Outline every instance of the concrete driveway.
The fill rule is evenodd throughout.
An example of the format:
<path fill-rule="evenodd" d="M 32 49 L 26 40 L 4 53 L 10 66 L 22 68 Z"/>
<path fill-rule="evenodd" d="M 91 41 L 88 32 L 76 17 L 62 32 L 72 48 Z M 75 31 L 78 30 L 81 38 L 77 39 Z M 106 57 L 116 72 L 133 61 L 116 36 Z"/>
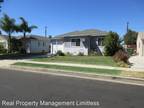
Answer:
<path fill-rule="evenodd" d="M 131 58 L 130 56 L 129 62 L 132 63 L 132 67 L 130 68 L 137 69 L 144 69 L 144 55 L 143 57 L 141 56 L 132 56 Z"/>
<path fill-rule="evenodd" d="M 27 60 L 24 59 L 20 60 L 22 59 L 18 60 L 0 60 L 0 67 L 4 68 L 9 67 L 11 67 L 9 66 L 17 62 L 23 62 Z"/>

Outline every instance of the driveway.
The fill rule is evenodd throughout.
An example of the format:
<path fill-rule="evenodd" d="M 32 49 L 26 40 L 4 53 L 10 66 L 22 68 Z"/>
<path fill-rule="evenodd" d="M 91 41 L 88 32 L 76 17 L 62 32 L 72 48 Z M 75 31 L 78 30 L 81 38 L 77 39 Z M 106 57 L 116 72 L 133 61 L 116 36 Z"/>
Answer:
<path fill-rule="evenodd" d="M 0 60 L 0 67 L 4 68 L 9 67 L 11 67 L 9 66 L 17 62 L 22 62 L 27 61 L 25 59 L 22 59 L 18 60 Z"/>
<path fill-rule="evenodd" d="M 131 64 L 132 62 L 132 67 L 130 68 L 137 69 L 144 69 L 144 55 L 143 57 L 141 56 L 132 56 L 132 58 L 131 56 L 129 60 L 130 62 Z"/>

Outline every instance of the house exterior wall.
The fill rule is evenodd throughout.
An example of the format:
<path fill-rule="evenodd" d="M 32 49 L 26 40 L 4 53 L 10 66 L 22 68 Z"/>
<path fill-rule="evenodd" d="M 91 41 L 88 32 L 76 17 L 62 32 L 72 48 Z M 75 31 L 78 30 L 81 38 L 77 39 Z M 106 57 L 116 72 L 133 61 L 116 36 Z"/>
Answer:
<path fill-rule="evenodd" d="M 66 38 L 64 44 L 64 53 L 69 53 L 74 55 L 78 55 L 79 53 L 83 53 L 84 55 L 88 55 L 88 48 L 89 50 L 88 46 L 89 42 L 88 43 L 88 38 L 86 38 L 82 37 L 84 38 L 74 37 L 72 38 Z M 72 41 L 71 40 L 74 39 L 80 39 L 80 46 L 74 46 L 72 45 Z"/>
<path fill-rule="evenodd" d="M 26 45 L 27 49 L 27 53 L 36 53 L 49 52 L 50 48 L 49 50 L 50 41 L 46 40 L 38 40 L 32 39 L 28 41 L 27 41 Z"/>
<path fill-rule="evenodd" d="M 144 32 L 143 34 L 141 33 L 138 34 L 137 43 L 137 54 L 140 56 L 144 56 L 144 39 L 143 41 L 141 37 L 143 37 L 144 36 Z"/>
<path fill-rule="evenodd" d="M 2 44 L 5 49 L 8 49 L 8 41 L 5 39 L 1 37 L 0 38 L 0 44 Z"/>
<path fill-rule="evenodd" d="M 104 46 L 103 45 L 99 45 L 98 46 L 99 42 L 98 40 L 102 38 L 104 38 L 104 36 L 98 37 L 88 37 L 90 36 L 84 37 L 80 37 L 76 36 L 78 37 L 65 37 L 63 40 L 59 39 L 54 39 L 51 43 L 51 50 L 52 54 L 56 54 L 59 50 L 63 52 L 64 53 L 69 53 L 73 55 L 78 55 L 80 53 L 84 53 L 82 54 L 87 55 L 90 53 L 88 52 L 95 51 L 99 53 L 99 54 L 103 54 L 104 50 Z M 80 39 L 80 46 L 73 46 L 72 39 Z"/>
<path fill-rule="evenodd" d="M 59 51 L 65 52 L 64 51 L 64 42 L 61 40 L 52 40 L 51 43 L 51 53 L 54 54 L 55 54 Z"/>

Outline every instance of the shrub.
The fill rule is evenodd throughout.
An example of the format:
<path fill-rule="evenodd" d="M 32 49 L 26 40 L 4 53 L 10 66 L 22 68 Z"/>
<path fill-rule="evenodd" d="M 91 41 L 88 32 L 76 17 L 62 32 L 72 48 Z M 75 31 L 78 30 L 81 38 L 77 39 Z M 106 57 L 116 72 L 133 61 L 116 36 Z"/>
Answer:
<path fill-rule="evenodd" d="M 92 51 L 88 54 L 91 56 L 101 56 L 101 54 L 95 51 Z"/>
<path fill-rule="evenodd" d="M 111 33 L 110 31 L 104 40 L 105 49 L 104 47 L 105 53 L 105 55 L 108 56 L 113 56 L 118 50 L 122 49 L 122 46 L 120 45 L 121 39 L 120 39 L 118 34 L 116 33 L 111 31 Z"/>
<path fill-rule="evenodd" d="M 130 56 L 134 54 L 134 49 L 132 48 L 127 48 L 127 52 Z"/>
<path fill-rule="evenodd" d="M 78 55 L 79 56 L 84 56 L 84 53 L 83 52 L 79 52 Z"/>
<path fill-rule="evenodd" d="M 129 68 L 130 66 L 130 65 L 122 61 L 118 61 L 120 62 L 117 62 L 117 65 L 121 67 Z"/>
<path fill-rule="evenodd" d="M 7 53 L 7 49 L 4 48 L 3 45 L 0 44 L 0 52 L 1 54 L 6 53 Z"/>
<path fill-rule="evenodd" d="M 119 50 L 118 53 L 117 51 L 113 57 L 116 62 L 118 62 L 123 61 L 124 63 L 128 63 L 129 56 L 128 55 L 124 50 Z"/>
<path fill-rule="evenodd" d="M 57 51 L 56 55 L 61 56 L 65 56 L 65 54 L 60 50 L 58 51 Z"/>
<path fill-rule="evenodd" d="M 66 54 L 67 56 L 71 56 L 73 55 L 69 52 L 67 52 Z"/>

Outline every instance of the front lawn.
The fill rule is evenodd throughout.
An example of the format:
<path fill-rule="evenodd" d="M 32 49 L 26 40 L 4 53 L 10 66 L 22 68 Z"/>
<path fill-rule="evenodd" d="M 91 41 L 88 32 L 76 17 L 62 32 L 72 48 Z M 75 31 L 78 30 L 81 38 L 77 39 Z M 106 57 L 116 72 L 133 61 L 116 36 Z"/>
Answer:
<path fill-rule="evenodd" d="M 69 63 L 73 63 L 84 64 L 88 64 L 99 65 L 112 66 L 116 67 L 117 66 L 116 61 L 115 63 L 112 57 L 100 56 L 53 56 L 55 57 L 43 58 L 37 58 L 33 59 L 34 61 L 43 62 L 58 62 L 62 63 L 60 62 Z"/>
<path fill-rule="evenodd" d="M 14 65 L 21 66 L 33 67 L 37 68 L 38 67 L 43 68 L 54 69 L 58 70 L 71 71 L 77 72 L 92 73 L 100 74 L 113 75 L 120 75 L 120 72 L 122 71 L 119 70 L 105 69 L 89 68 L 78 67 L 70 66 L 64 66 L 56 65 L 42 64 L 27 63 L 21 62 L 17 62 L 19 63 L 15 63 Z"/>

